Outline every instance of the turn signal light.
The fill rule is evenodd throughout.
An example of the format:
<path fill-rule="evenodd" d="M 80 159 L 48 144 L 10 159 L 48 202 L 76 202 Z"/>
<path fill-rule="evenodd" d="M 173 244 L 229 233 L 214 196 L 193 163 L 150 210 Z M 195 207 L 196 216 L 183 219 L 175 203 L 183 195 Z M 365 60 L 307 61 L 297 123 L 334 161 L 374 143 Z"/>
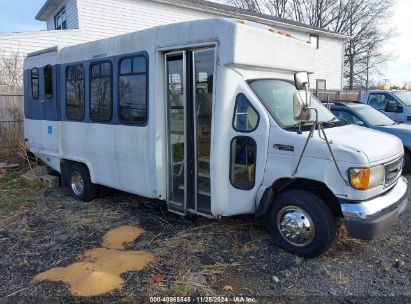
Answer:
<path fill-rule="evenodd" d="M 369 182 L 370 178 L 370 171 L 369 167 L 364 169 L 352 169 L 350 172 L 350 181 L 353 188 L 361 190 L 365 190 L 368 189 Z"/>

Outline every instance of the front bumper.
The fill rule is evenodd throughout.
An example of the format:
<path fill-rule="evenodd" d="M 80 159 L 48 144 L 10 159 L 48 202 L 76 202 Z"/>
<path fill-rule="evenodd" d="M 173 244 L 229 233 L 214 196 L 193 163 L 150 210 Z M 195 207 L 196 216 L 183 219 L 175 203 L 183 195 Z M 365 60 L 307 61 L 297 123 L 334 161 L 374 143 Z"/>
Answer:
<path fill-rule="evenodd" d="M 357 202 L 342 200 L 340 202 L 345 224 L 349 235 L 354 238 L 368 240 L 374 239 L 383 234 L 387 227 L 391 225 L 406 208 L 408 201 L 409 192 L 407 180 L 403 177 L 400 178 L 395 186 L 387 192 L 382 195 L 367 201 Z"/>

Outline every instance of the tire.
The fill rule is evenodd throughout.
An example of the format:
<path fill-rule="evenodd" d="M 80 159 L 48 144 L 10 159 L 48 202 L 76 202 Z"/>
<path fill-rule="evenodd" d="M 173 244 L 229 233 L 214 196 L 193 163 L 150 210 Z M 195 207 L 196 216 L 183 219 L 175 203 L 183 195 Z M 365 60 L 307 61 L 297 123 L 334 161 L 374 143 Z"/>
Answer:
<path fill-rule="evenodd" d="M 302 257 L 314 257 L 319 255 L 326 251 L 334 241 L 336 236 L 337 222 L 330 209 L 324 201 L 319 197 L 309 192 L 298 190 L 292 190 L 278 195 L 274 200 L 269 216 L 269 226 L 271 234 L 276 244 L 280 247 L 291 253 L 296 254 Z M 293 229 L 293 224 L 298 224 L 299 229 Z"/>
<path fill-rule="evenodd" d="M 402 172 L 405 173 L 409 173 L 411 170 L 411 155 L 409 151 L 405 148 L 404 149 L 404 161 L 403 168 Z"/>
<path fill-rule="evenodd" d="M 97 185 L 92 183 L 90 177 L 89 170 L 85 165 L 77 163 L 71 164 L 67 173 L 67 181 L 69 189 L 70 196 L 75 199 L 80 200 L 86 202 L 90 201 L 96 198 L 98 189 Z"/>

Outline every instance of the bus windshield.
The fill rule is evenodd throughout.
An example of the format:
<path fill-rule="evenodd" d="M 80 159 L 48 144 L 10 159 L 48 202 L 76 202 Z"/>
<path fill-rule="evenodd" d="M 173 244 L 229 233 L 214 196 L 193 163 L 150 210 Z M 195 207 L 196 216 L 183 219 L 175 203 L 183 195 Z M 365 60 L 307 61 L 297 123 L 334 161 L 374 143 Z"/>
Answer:
<path fill-rule="evenodd" d="M 297 90 L 294 84 L 283 80 L 267 79 L 261 79 L 259 80 L 253 80 L 249 82 L 249 85 L 268 111 L 278 123 L 280 123 L 283 128 L 287 128 L 296 125 L 297 121 L 294 120 L 293 109 L 293 98 L 294 94 Z M 318 111 L 320 122 L 325 122 L 338 121 L 338 119 L 316 98 L 312 95 L 311 98 L 311 107 L 316 108 Z M 313 123 L 315 119 L 314 113 L 311 117 Z"/>

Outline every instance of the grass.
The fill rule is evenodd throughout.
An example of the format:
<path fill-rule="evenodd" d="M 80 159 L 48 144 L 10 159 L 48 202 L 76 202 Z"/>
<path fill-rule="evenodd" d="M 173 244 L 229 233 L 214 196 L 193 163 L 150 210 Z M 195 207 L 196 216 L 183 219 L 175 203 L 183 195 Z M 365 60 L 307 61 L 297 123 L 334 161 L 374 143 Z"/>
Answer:
<path fill-rule="evenodd" d="M 8 171 L 0 180 L 0 215 L 7 215 L 12 212 L 19 209 L 26 203 L 28 195 L 29 189 L 22 187 L 20 183 L 20 178 L 24 171 Z"/>

